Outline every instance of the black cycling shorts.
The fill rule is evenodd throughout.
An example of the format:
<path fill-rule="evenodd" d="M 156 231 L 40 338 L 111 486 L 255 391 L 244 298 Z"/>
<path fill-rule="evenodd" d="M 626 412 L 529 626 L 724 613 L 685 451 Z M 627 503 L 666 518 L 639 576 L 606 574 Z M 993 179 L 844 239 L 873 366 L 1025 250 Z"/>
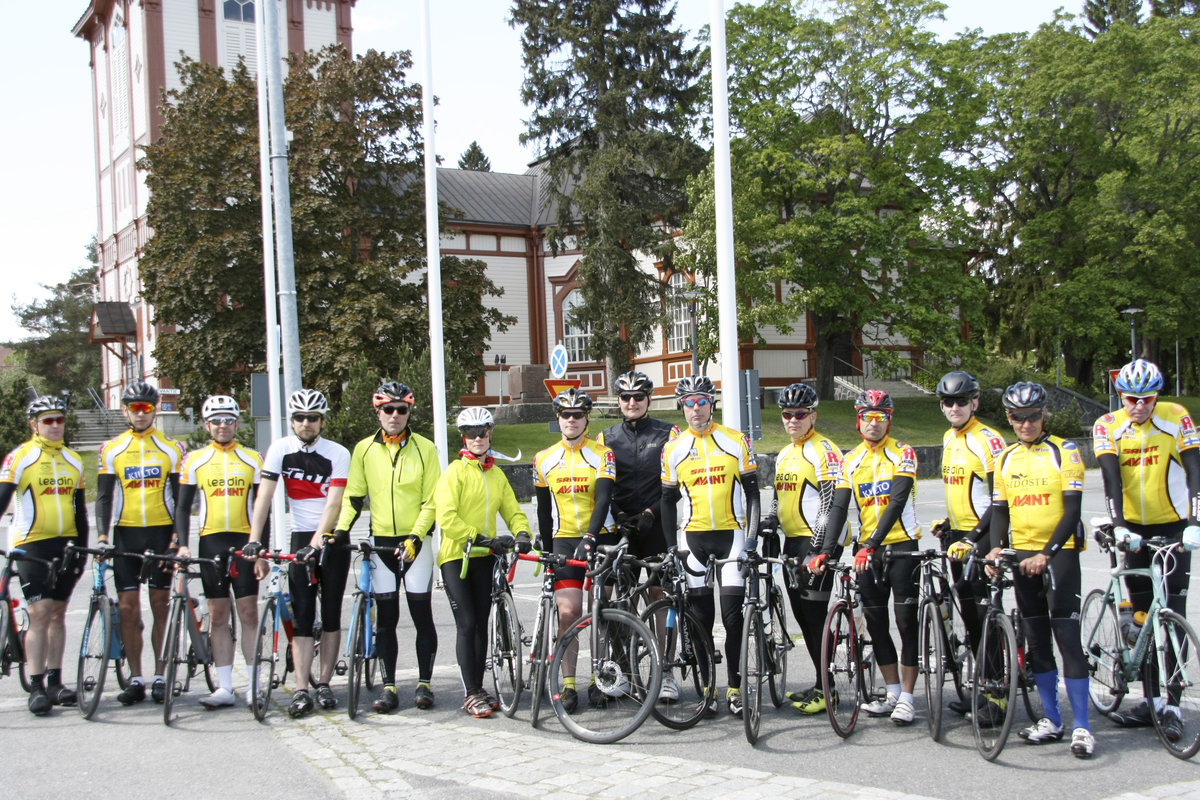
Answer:
<path fill-rule="evenodd" d="M 56 538 L 24 543 L 16 546 L 32 557 L 48 560 L 57 559 L 62 567 L 58 573 L 53 586 L 48 588 L 49 578 L 49 567 L 33 561 L 22 560 L 16 561 L 16 569 L 20 579 L 23 593 L 27 603 L 31 604 L 42 600 L 67 601 L 80 577 L 86 562 L 86 554 L 75 553 L 70 565 L 62 565 L 62 557 L 68 543 L 78 541 L 74 538 L 63 538 Z"/>
<path fill-rule="evenodd" d="M 113 543 L 118 553 L 135 553 L 139 555 L 148 551 L 158 554 L 166 553 L 169 547 L 174 527 L 170 525 L 138 527 L 115 526 L 113 530 Z M 139 587 L 139 578 L 142 566 L 142 560 L 133 558 L 124 558 L 117 556 L 112 561 L 112 568 L 117 592 L 137 591 Z M 166 562 L 162 562 L 152 568 L 147 583 L 150 588 L 166 590 L 171 589 L 172 565 Z"/>
<path fill-rule="evenodd" d="M 586 572 L 585 568 L 564 566 L 555 571 L 554 587 L 556 591 L 562 589 L 582 589 Z M 582 537 L 557 537 L 553 538 L 553 553 L 573 558 Z M 615 533 L 601 533 L 597 538 L 596 546 L 605 545 L 613 545 L 619 542 L 620 536 Z"/>
<path fill-rule="evenodd" d="M 258 596 L 258 581 L 254 575 L 253 562 L 240 557 L 236 558 L 237 577 L 231 579 L 228 569 L 229 548 L 241 549 L 249 540 L 249 534 L 245 533 L 222 532 L 204 535 L 199 538 L 199 557 L 216 559 L 220 566 L 215 569 L 210 565 L 202 564 L 200 569 L 202 586 L 206 597 L 210 600 L 227 598 L 231 584 L 235 599 L 250 596 Z"/>

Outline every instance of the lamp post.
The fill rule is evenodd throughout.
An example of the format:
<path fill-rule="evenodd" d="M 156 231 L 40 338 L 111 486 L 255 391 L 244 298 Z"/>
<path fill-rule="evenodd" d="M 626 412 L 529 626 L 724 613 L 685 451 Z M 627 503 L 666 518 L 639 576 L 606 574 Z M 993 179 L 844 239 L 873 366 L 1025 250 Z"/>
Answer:
<path fill-rule="evenodd" d="M 504 381 L 504 367 L 506 364 L 506 355 L 497 354 L 494 358 L 494 363 L 499 369 L 499 394 L 500 406 L 503 406 L 504 389 L 503 385 Z"/>
<path fill-rule="evenodd" d="M 1130 361 L 1136 360 L 1137 356 L 1136 351 L 1136 315 L 1142 313 L 1144 309 L 1133 307 L 1122 309 L 1120 313 L 1129 317 L 1131 329 L 1131 340 Z"/>
<path fill-rule="evenodd" d="M 689 290 L 681 292 L 681 296 L 688 301 L 690 319 L 691 358 L 691 375 L 698 375 L 698 359 L 697 344 L 696 321 L 696 301 L 702 297 L 704 293 L 693 290 Z"/>

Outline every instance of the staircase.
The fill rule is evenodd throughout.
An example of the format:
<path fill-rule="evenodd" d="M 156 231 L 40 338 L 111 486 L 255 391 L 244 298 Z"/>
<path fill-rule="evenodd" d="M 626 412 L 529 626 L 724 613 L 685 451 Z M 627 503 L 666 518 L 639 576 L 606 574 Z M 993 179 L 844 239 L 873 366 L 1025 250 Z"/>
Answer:
<path fill-rule="evenodd" d="M 878 389 L 886 392 L 894 399 L 900 397 L 931 397 L 932 393 L 912 381 L 905 379 L 895 380 L 869 379 L 865 381 L 860 376 L 835 376 L 835 400 L 854 400 L 863 389 Z"/>
<path fill-rule="evenodd" d="M 102 443 L 117 435 L 128 428 L 128 424 L 120 412 L 108 410 L 92 409 L 78 409 L 72 412 L 79 424 L 78 430 L 74 433 L 70 446 L 77 450 L 89 450 L 98 449 Z"/>

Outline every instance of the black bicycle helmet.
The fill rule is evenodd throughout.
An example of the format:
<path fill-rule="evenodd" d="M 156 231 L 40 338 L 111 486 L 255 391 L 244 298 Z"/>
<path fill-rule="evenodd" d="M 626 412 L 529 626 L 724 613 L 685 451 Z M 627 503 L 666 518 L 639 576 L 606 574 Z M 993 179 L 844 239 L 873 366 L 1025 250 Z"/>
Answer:
<path fill-rule="evenodd" d="M 139 380 L 131 383 L 126 387 L 122 395 L 121 400 L 121 405 L 127 405 L 140 402 L 149 403 L 157 405 L 159 398 L 159 393 L 155 387 L 144 381 Z"/>
<path fill-rule="evenodd" d="M 580 410 L 588 415 L 593 405 L 593 401 L 587 393 L 574 387 L 559 393 L 553 400 L 553 404 L 556 414 L 565 410 Z"/>
<path fill-rule="evenodd" d="M 1047 393 L 1041 384 L 1022 381 L 1009 386 L 1002 397 L 1002 404 L 1007 409 L 1021 409 L 1044 408 L 1047 400 Z"/>
<path fill-rule="evenodd" d="M 680 379 L 675 388 L 675 397 L 681 398 L 693 395 L 705 395 L 711 397 L 715 396 L 715 387 L 711 379 L 706 376 L 698 375 L 693 375 Z"/>
<path fill-rule="evenodd" d="M 404 384 L 393 380 L 382 384 L 376 389 L 372 399 L 373 407 L 378 408 L 393 402 L 403 402 L 411 405 L 415 403 L 413 390 Z"/>
<path fill-rule="evenodd" d="M 618 376 L 616 383 L 618 392 L 642 392 L 648 395 L 654 391 L 654 384 L 646 374 L 636 371 L 629 371 Z"/>
<path fill-rule="evenodd" d="M 790 408 L 817 409 L 819 402 L 817 391 L 807 384 L 801 383 L 792 383 L 780 392 L 777 402 L 780 408 Z"/>
<path fill-rule="evenodd" d="M 963 397 L 976 398 L 980 395 L 979 383 L 970 373 L 963 371 L 950 371 L 943 376 L 936 387 L 936 392 L 940 399 Z"/>

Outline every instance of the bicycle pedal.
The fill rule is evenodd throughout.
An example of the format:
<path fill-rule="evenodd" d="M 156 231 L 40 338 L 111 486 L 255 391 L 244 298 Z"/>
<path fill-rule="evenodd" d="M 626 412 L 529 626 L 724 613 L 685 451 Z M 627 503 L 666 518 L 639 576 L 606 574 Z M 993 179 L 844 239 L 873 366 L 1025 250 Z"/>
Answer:
<path fill-rule="evenodd" d="M 335 666 L 335 674 L 339 676 L 344 676 L 348 671 L 348 667 L 344 661 L 339 660 Z"/>
<path fill-rule="evenodd" d="M 522 644 L 527 647 L 531 646 L 533 641 L 532 636 L 526 636 L 522 635 L 521 640 Z"/>

